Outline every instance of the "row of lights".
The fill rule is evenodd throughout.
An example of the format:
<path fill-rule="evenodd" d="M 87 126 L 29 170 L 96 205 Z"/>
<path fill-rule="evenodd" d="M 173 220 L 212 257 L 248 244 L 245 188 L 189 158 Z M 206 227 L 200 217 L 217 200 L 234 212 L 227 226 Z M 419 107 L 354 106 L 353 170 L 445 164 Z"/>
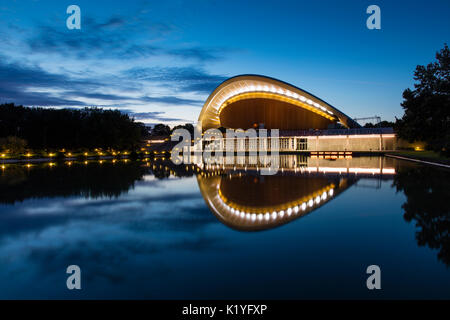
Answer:
<path fill-rule="evenodd" d="M 282 210 L 270 212 L 260 213 L 248 212 L 234 208 L 228 205 L 223 198 L 219 190 L 220 199 L 222 200 L 222 206 L 226 208 L 228 211 L 236 217 L 242 219 L 252 222 L 256 221 L 260 222 L 281 219 L 285 217 L 290 217 L 292 214 L 297 215 L 300 211 L 305 211 L 308 207 L 311 208 L 316 204 L 317 206 L 320 202 L 325 201 L 328 197 L 332 197 L 335 189 L 331 188 L 327 191 L 323 191 L 322 195 L 313 197 L 306 201 L 301 204 L 291 207 L 286 208 Z"/>
<path fill-rule="evenodd" d="M 281 95 L 306 103 L 332 115 L 334 114 L 323 106 L 315 102 L 310 99 L 299 94 L 286 89 L 278 88 L 273 86 L 263 85 L 257 84 L 259 85 L 251 85 L 237 89 L 232 91 L 220 100 L 216 106 L 216 109 L 219 110 L 222 105 L 228 100 L 233 97 L 244 93 L 255 92 L 266 92 L 273 93 Z"/>
<path fill-rule="evenodd" d="M 50 157 L 54 157 L 57 155 L 54 153 L 48 153 L 48 156 Z M 25 154 L 26 157 L 30 157 L 34 155 L 29 152 Z M 70 153 L 65 154 L 67 158 L 68 157 L 72 157 L 73 155 L 73 154 L 69 152 Z M 101 156 L 106 154 L 102 152 L 96 152 L 96 154 Z M 120 152 L 112 152 L 111 154 L 115 156 L 116 155 L 120 154 Z M 89 154 L 88 152 L 84 152 L 83 154 L 84 156 L 88 156 Z M 126 152 L 122 152 L 123 155 L 128 155 L 128 152 L 124 151 Z M 3 158 L 6 157 L 6 154 L 1 154 L 2 159 Z"/>

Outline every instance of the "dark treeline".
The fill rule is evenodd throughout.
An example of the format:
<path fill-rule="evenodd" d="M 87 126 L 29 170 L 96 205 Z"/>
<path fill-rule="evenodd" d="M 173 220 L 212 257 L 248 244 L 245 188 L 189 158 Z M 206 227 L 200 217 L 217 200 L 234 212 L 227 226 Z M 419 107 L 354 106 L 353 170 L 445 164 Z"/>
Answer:
<path fill-rule="evenodd" d="M 97 108 L 69 109 L 29 108 L 12 104 L 1 104 L 0 109 L 0 137 L 16 137 L 26 140 L 28 148 L 37 149 L 58 148 L 79 149 L 83 148 L 90 149 L 96 148 L 131 149 L 136 148 L 147 133 L 147 129 L 143 123 L 136 122 L 127 115 L 117 110 L 105 110 Z"/>
<path fill-rule="evenodd" d="M 381 122 L 374 124 L 369 122 L 364 125 L 364 128 L 390 128 L 388 127 L 396 128 L 396 123 L 394 122 L 385 121 L 381 121 Z"/>

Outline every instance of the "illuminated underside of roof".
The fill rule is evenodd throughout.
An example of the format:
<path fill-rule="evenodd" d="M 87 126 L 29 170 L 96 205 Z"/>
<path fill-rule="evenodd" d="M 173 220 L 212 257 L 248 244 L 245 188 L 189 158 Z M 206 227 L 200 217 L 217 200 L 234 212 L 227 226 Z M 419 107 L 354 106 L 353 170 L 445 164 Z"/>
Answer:
<path fill-rule="evenodd" d="M 241 75 L 226 80 L 213 91 L 206 101 L 203 107 L 198 120 L 204 130 L 211 128 L 217 128 L 224 126 L 221 122 L 221 114 L 223 110 L 232 105 L 245 100 L 256 100 L 260 99 L 281 102 L 286 105 L 293 106 L 301 108 L 316 117 L 318 116 L 330 122 L 339 122 L 347 128 L 361 127 L 356 122 L 343 113 L 319 98 L 299 88 L 279 80 L 268 77 L 256 75 Z"/>

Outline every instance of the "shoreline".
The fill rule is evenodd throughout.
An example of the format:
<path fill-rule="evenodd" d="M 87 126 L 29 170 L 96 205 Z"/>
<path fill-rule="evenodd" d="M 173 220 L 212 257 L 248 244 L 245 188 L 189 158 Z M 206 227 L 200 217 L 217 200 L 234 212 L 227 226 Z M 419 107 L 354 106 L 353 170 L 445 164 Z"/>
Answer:
<path fill-rule="evenodd" d="M 404 155 L 392 154 L 386 153 L 385 156 L 388 157 L 397 159 L 402 160 L 415 162 L 427 165 L 430 165 L 437 166 L 450 169 L 450 164 L 446 163 L 437 161 L 434 161 L 424 160 L 424 158 L 418 157 L 413 157 Z M 449 162 L 450 163 L 450 159 Z"/>

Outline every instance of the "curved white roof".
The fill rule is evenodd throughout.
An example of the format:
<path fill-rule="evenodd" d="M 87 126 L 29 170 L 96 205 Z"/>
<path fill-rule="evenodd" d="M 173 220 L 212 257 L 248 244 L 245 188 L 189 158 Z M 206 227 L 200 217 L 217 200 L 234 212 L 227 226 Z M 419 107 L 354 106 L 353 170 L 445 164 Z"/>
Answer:
<path fill-rule="evenodd" d="M 324 101 L 306 91 L 284 82 L 273 78 L 257 75 L 240 75 L 229 79 L 225 81 L 212 92 L 206 101 L 199 116 L 198 122 L 201 123 L 203 130 L 220 127 L 220 111 L 230 102 L 250 98 L 260 97 L 284 101 L 298 106 L 320 115 L 330 120 L 338 121 L 348 128 L 361 127 L 354 120 Z"/>

